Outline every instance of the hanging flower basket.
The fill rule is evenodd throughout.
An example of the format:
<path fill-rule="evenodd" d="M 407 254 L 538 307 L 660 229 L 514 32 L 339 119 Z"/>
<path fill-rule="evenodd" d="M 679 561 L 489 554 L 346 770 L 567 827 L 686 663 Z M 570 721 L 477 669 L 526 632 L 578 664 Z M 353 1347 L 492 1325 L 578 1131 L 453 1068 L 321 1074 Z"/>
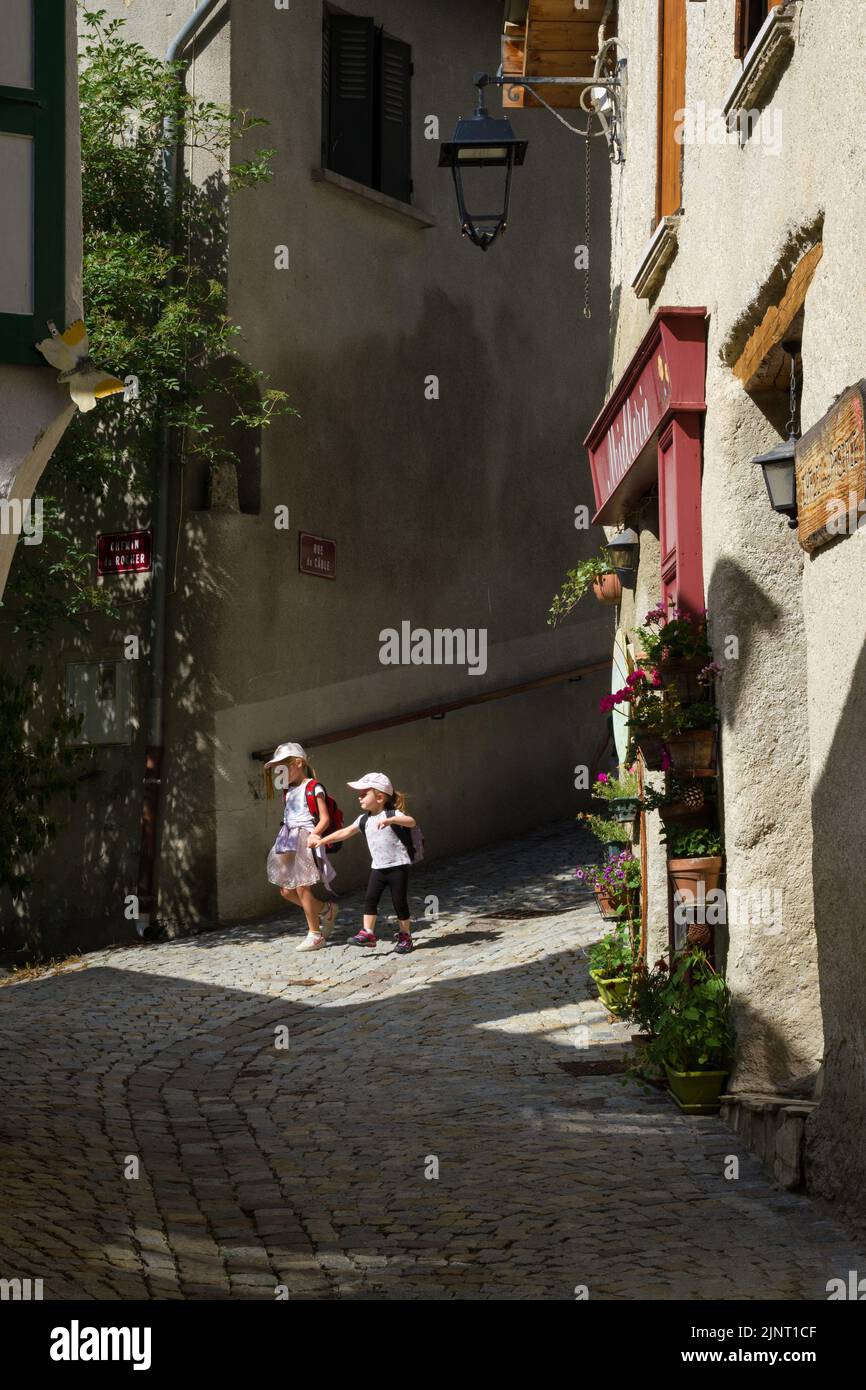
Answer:
<path fill-rule="evenodd" d="M 638 797 L 614 798 L 610 803 L 612 817 L 618 824 L 625 824 L 633 822 L 639 813 L 641 803 Z"/>
<path fill-rule="evenodd" d="M 663 689 L 676 689 L 681 702 L 686 703 L 707 698 L 706 687 L 698 681 L 698 675 L 708 666 L 708 657 L 701 656 L 697 658 L 660 661 L 657 666 Z"/>
<path fill-rule="evenodd" d="M 616 572 L 610 572 L 599 577 L 593 582 L 592 590 L 596 599 L 602 603 L 610 605 L 616 605 L 620 603 L 622 596 L 622 581 Z"/>
<path fill-rule="evenodd" d="M 716 731 L 712 729 L 695 729 L 667 736 L 666 743 L 671 772 L 680 777 L 688 778 L 696 774 L 706 776 L 716 772 Z"/>
<path fill-rule="evenodd" d="M 705 894 L 718 889 L 723 867 L 723 858 L 719 856 L 709 856 L 698 858 L 669 858 L 668 863 L 668 872 L 676 892 L 684 895 L 688 899 L 695 900 L 698 894 L 698 884 L 703 882 Z"/>
<path fill-rule="evenodd" d="M 604 920 L 618 920 L 618 910 L 626 901 L 626 895 L 607 893 L 599 889 L 594 889 L 597 907 Z"/>

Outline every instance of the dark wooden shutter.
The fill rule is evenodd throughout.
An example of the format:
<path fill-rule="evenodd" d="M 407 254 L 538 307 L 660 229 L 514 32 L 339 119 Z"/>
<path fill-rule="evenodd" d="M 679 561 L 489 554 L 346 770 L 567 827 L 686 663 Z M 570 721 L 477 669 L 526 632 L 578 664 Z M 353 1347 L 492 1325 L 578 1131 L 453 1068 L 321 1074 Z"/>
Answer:
<path fill-rule="evenodd" d="M 330 15 L 329 20 L 329 35 L 326 49 L 329 53 L 327 166 L 336 172 L 371 187 L 374 180 L 374 77 L 375 31 L 373 19 L 346 15 Z"/>
<path fill-rule="evenodd" d="M 382 34 L 378 70 L 379 94 L 378 112 L 379 126 L 379 187 L 382 192 L 407 203 L 411 196 L 411 78 L 412 72 L 411 49 L 407 44 Z"/>

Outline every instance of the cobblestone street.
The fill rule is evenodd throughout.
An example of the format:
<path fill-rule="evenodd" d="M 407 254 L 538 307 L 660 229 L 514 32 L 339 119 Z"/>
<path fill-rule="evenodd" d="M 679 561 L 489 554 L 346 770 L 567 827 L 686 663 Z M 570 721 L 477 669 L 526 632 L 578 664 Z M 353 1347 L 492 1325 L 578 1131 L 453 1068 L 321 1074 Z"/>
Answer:
<path fill-rule="evenodd" d="M 333 942 L 322 952 L 297 956 L 300 915 L 165 944 L 138 945 L 88 955 L 85 967 L 0 989 L 0 1277 L 43 1278 L 45 1298 L 273 1298 L 279 1284 L 294 1298 L 571 1298 L 585 1284 L 591 1299 L 825 1299 L 827 1280 L 866 1267 L 866 1254 L 806 1198 L 782 1193 L 716 1118 L 684 1118 L 662 1092 L 645 1093 L 615 1074 L 579 1074 L 621 1058 L 630 1029 L 611 1024 L 589 989 L 583 949 L 602 933 L 598 913 L 574 881 L 575 828 L 566 826 L 417 871 L 413 890 L 416 919 L 428 893 L 439 898 L 438 920 L 418 922 L 417 951 L 404 959 L 392 954 L 389 931 L 373 956 L 342 944 L 359 923 L 359 894 L 345 897 Z M 724 1157 L 740 1154 L 740 1180 L 725 1181 Z M 279 1026 L 288 1027 L 288 1049 L 274 1046 Z M 127 1177 L 129 1155 L 140 1159 L 139 1177 Z"/>

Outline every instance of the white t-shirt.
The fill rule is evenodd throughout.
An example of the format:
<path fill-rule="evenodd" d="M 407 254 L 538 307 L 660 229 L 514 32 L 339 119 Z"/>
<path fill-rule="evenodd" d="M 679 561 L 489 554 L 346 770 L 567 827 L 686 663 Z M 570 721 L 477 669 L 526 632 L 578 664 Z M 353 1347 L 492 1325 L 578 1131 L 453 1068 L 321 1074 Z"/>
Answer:
<path fill-rule="evenodd" d="M 305 779 L 295 787 L 288 787 L 284 813 L 284 823 L 291 827 L 302 827 L 310 829 L 317 823 L 317 819 L 311 815 L 307 804 L 306 791 L 309 781 Z"/>
<path fill-rule="evenodd" d="M 366 823 L 365 832 L 373 869 L 382 869 L 410 865 L 412 861 L 404 845 L 391 826 L 383 830 L 378 829 L 379 822 L 393 815 L 394 811 L 384 810 L 378 814 L 369 816 Z M 359 828 L 362 819 L 360 815 L 353 825 Z"/>

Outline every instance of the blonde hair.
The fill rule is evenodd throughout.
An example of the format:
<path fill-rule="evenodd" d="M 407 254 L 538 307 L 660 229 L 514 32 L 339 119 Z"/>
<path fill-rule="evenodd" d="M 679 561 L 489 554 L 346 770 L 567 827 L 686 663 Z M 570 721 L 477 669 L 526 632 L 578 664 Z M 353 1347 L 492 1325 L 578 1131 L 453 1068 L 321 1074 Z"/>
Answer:
<path fill-rule="evenodd" d="M 401 814 L 405 813 L 407 808 L 407 795 L 403 792 L 395 789 L 393 796 L 386 801 L 386 806 L 390 809 L 394 809 Z"/>

